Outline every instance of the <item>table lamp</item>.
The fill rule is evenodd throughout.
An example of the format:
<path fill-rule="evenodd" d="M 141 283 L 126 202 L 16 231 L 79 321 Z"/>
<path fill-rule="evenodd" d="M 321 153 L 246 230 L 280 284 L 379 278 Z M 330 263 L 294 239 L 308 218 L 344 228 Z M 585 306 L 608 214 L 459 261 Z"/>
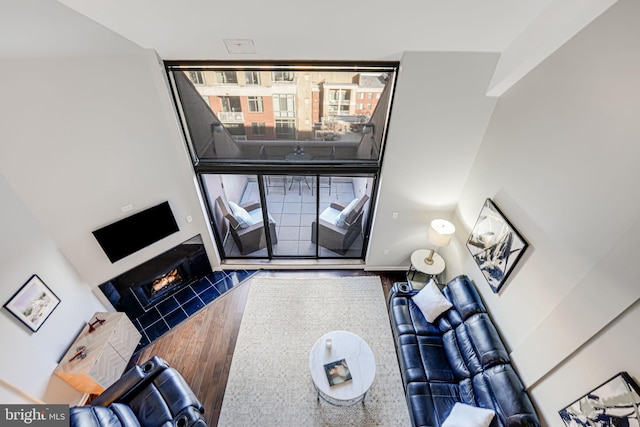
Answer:
<path fill-rule="evenodd" d="M 429 252 L 427 256 L 424 260 L 425 264 L 430 265 L 434 264 L 435 247 L 446 247 L 450 242 L 452 237 L 455 232 L 455 227 L 451 222 L 441 219 L 435 219 L 430 224 L 428 235 L 428 240 L 434 247 Z"/>

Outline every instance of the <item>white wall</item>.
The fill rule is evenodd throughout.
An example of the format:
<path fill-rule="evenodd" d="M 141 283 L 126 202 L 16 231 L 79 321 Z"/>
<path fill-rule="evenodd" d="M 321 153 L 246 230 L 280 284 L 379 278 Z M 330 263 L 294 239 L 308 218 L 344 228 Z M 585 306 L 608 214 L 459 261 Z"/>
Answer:
<path fill-rule="evenodd" d="M 33 334 L 14 321 L 5 309 L 0 316 L 0 340 L 9 346 L 0 357 L 0 377 L 33 398 L 50 402 L 73 402 L 78 394 L 50 374 L 66 349 L 93 313 L 105 309 L 97 298 L 96 286 L 195 235 L 202 233 L 211 262 L 217 259 L 209 233 L 164 77 L 162 66 L 153 51 L 142 49 L 57 2 L 40 0 L 22 1 L 3 2 L 0 20 L 3 28 L 9 28 L 18 49 L 2 49 L 0 53 L 0 94 L 0 190 L 2 234 L 0 240 L 0 298 L 5 302 L 32 274 L 37 273 L 61 299 L 62 303 L 37 333 Z M 92 230 L 125 216 L 120 207 L 132 204 L 135 212 L 165 200 L 170 202 L 180 228 L 179 232 L 112 265 L 91 234 Z M 0 402 L 24 401 L 27 397 L 0 385 Z M 18 48 L 29 44 L 47 47 L 37 51 Z M 191 224 L 185 220 L 189 214 L 195 219 Z"/>
<path fill-rule="evenodd" d="M 2 203 L 2 217 L 0 227 L 0 300 L 4 304 L 33 274 L 37 274 L 61 301 L 37 332 L 33 332 L 7 311 L 3 309 L 0 315 L 0 341 L 6 346 L 0 353 L 0 403 L 33 403 L 38 400 L 50 403 L 69 403 L 78 400 L 81 394 L 62 382 L 58 377 L 52 376 L 53 371 L 71 343 L 87 321 L 96 311 L 106 311 L 93 294 L 89 286 L 79 276 L 44 230 L 0 174 L 0 199 Z"/>
<path fill-rule="evenodd" d="M 483 53 L 405 52 L 401 61 L 379 187 L 379 194 L 366 264 L 370 270 L 408 268 L 411 251 L 427 246 L 427 227 L 432 218 L 451 218 L 496 102 L 494 98 L 487 97 L 485 93 L 497 60 L 498 54 Z M 392 219 L 393 212 L 398 212 L 398 219 Z"/>
<path fill-rule="evenodd" d="M 460 271 L 471 274 L 512 352 L 513 360 L 548 425 L 562 426 L 557 411 L 621 370 L 626 370 L 638 380 L 640 372 L 637 355 L 640 347 L 636 339 L 639 316 L 638 268 L 634 260 L 640 235 L 640 199 L 638 194 L 640 147 L 640 41 L 640 2 L 621 0 L 535 69 L 500 98 L 459 201 L 456 213 L 458 242 L 447 253 L 451 266 L 457 254 L 460 260 Z M 532 245 L 500 293 L 493 294 L 463 245 L 486 197 L 492 198 Z"/>

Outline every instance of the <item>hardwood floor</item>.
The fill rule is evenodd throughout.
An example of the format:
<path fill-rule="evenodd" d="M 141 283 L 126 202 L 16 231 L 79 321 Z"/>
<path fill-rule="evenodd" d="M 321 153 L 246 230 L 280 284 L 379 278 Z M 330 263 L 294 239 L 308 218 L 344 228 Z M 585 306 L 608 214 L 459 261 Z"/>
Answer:
<path fill-rule="evenodd" d="M 153 355 L 157 355 L 163 358 L 181 373 L 205 407 L 205 416 L 208 426 L 212 427 L 217 425 L 221 409 L 229 371 L 250 284 L 252 279 L 248 279 L 208 305 L 198 313 L 171 330 L 136 354 L 132 362 L 136 363 L 145 361 Z M 298 274 L 303 273 L 311 278 L 361 276 L 380 276 L 384 293 L 386 297 L 394 282 L 405 280 L 404 272 L 367 272 L 360 270 L 319 270 L 315 271 L 293 271 Z M 261 271 L 257 275 L 263 277 L 285 277 L 293 272 L 291 271 Z"/>

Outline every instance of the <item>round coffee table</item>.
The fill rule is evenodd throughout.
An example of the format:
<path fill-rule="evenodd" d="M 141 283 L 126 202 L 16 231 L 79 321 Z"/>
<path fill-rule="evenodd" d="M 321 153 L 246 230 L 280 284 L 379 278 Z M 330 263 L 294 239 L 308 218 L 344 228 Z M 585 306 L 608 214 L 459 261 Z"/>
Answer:
<path fill-rule="evenodd" d="M 355 334 L 347 331 L 332 331 L 319 338 L 311 349 L 309 360 L 309 367 L 314 386 L 317 391 L 317 396 L 334 405 L 347 406 L 363 401 L 375 378 L 376 366 L 374 356 L 369 346 L 362 338 Z M 325 366 L 344 359 L 346 363 L 351 378 L 345 381 L 330 385 Z M 344 374 L 344 368 L 340 367 L 339 374 Z M 327 340 L 330 340 L 330 346 L 327 345 Z"/>

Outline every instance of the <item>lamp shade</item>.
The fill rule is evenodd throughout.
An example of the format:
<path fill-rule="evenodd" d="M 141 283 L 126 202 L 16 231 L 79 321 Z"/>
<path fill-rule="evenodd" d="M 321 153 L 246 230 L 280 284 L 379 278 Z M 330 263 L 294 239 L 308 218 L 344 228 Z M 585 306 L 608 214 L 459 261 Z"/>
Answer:
<path fill-rule="evenodd" d="M 447 246 L 450 242 L 452 237 L 455 232 L 455 226 L 451 222 L 441 219 L 436 219 L 431 222 L 428 234 L 428 238 L 429 242 L 435 246 L 440 247 Z"/>

